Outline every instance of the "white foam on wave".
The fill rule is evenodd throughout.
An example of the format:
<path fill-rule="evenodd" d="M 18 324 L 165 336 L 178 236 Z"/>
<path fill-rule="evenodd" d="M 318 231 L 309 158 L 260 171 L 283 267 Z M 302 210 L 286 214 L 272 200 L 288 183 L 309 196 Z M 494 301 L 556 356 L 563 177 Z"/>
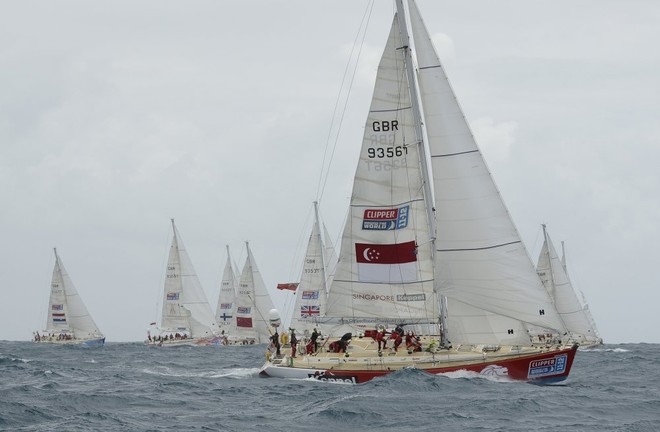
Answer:
<path fill-rule="evenodd" d="M 494 382 L 503 383 L 514 383 L 518 381 L 512 379 L 505 375 L 497 375 L 493 374 L 487 375 L 472 371 L 464 370 L 457 370 L 459 371 L 448 372 L 437 374 L 438 375 L 447 377 L 451 379 L 483 379 Z"/>
<path fill-rule="evenodd" d="M 194 372 L 189 370 L 177 370 L 164 366 L 158 366 L 160 367 L 148 368 L 144 368 L 142 372 L 152 375 L 189 378 L 220 378 L 224 377 L 237 378 L 249 378 L 254 376 L 259 373 L 259 368 L 238 368 L 224 369 L 219 371 L 215 370 L 197 371 Z"/>
<path fill-rule="evenodd" d="M 34 360 L 29 359 L 17 358 L 12 357 L 8 357 L 3 355 L 4 356 L 0 356 L 0 360 L 8 360 L 12 362 L 15 362 L 28 363 Z"/>
<path fill-rule="evenodd" d="M 594 352 L 594 353 L 601 352 L 606 352 L 625 353 L 630 352 L 630 350 L 622 348 L 586 348 L 582 349 L 578 348 L 578 349 L 581 353 L 585 353 Z"/>
<path fill-rule="evenodd" d="M 224 377 L 242 379 L 247 378 L 251 378 L 258 374 L 260 370 L 259 368 L 233 368 L 231 369 L 226 369 L 219 372 L 216 372 L 212 375 L 209 376 L 212 378 L 222 378 Z"/>

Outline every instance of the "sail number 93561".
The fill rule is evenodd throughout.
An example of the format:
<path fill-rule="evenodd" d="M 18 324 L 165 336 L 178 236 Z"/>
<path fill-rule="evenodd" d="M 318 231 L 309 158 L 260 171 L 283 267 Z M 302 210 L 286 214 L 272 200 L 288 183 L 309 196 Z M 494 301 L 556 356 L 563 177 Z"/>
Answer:
<path fill-rule="evenodd" d="M 389 147 L 385 148 L 381 147 L 375 148 L 372 147 L 367 149 L 368 157 L 371 158 L 385 158 L 400 157 L 408 154 L 408 150 L 405 146 L 396 146 L 394 147 Z"/>

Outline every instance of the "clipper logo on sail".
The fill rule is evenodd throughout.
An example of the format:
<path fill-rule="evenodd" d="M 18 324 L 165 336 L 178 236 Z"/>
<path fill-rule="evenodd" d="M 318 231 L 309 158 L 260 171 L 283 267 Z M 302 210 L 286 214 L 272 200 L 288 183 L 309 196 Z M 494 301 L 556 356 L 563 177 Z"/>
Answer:
<path fill-rule="evenodd" d="M 393 209 L 367 209 L 364 211 L 362 229 L 365 230 L 394 230 L 404 228 L 408 225 L 409 205 L 407 205 L 402 207 Z"/>
<path fill-rule="evenodd" d="M 320 298 L 319 297 L 319 292 L 317 291 L 303 291 L 302 295 L 302 299 L 311 300 Z"/>
<path fill-rule="evenodd" d="M 417 248 L 414 240 L 405 243 L 393 244 L 371 244 L 355 243 L 359 281 L 366 282 L 393 283 L 412 282 L 418 280 L 417 267 Z"/>
<path fill-rule="evenodd" d="M 166 299 L 169 300 L 179 300 L 179 294 L 178 292 L 176 293 L 167 293 Z"/>

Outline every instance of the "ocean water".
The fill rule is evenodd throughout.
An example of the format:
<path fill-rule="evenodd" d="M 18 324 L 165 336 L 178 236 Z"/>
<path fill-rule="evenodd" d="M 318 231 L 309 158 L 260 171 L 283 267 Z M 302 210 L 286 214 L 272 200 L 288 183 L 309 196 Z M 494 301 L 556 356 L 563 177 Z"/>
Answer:
<path fill-rule="evenodd" d="M 601 349 L 578 352 L 570 377 L 560 385 L 546 386 L 490 379 L 462 373 L 434 376 L 414 370 L 405 370 L 359 385 L 326 383 L 309 380 L 286 380 L 258 377 L 258 370 L 264 360 L 265 346 L 159 348 L 127 343 L 109 343 L 101 349 L 0 341 L 0 431 L 346 431 L 361 430 L 470 431 L 660 431 L 660 344 L 607 345 Z"/>

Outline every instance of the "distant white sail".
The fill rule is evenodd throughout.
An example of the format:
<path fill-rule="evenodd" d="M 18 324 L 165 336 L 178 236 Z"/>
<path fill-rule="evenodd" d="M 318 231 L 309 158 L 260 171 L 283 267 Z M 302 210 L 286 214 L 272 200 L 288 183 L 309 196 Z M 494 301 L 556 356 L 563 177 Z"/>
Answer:
<path fill-rule="evenodd" d="M 255 339 L 257 343 L 267 343 L 271 334 L 271 329 L 269 321 L 269 314 L 270 310 L 274 309 L 274 306 L 250 248 L 246 241 L 247 258 L 240 278 L 238 292 L 236 312 L 237 334 L 240 338 L 250 339 L 251 338 Z"/>
<path fill-rule="evenodd" d="M 190 339 L 211 338 L 218 335 L 218 326 L 205 293 L 186 250 L 177 228 L 172 219 L 173 237 L 168 260 L 162 302 L 162 309 L 160 327 L 161 333 L 172 334 L 186 334 Z"/>
<path fill-rule="evenodd" d="M 238 282 L 234 270 L 231 257 L 229 250 L 229 246 L 227 246 L 227 258 L 220 287 L 220 291 L 216 311 L 216 317 L 220 330 L 229 335 L 236 333 L 236 317 L 235 319 L 237 290 Z"/>
<path fill-rule="evenodd" d="M 565 266 L 565 260 L 559 257 L 545 226 L 543 224 L 544 242 L 538 259 L 537 272 L 548 293 L 552 298 L 557 311 L 569 332 L 580 342 L 598 342 L 599 337 L 594 328 L 588 312 L 588 308 L 584 308 L 568 276 Z"/>

